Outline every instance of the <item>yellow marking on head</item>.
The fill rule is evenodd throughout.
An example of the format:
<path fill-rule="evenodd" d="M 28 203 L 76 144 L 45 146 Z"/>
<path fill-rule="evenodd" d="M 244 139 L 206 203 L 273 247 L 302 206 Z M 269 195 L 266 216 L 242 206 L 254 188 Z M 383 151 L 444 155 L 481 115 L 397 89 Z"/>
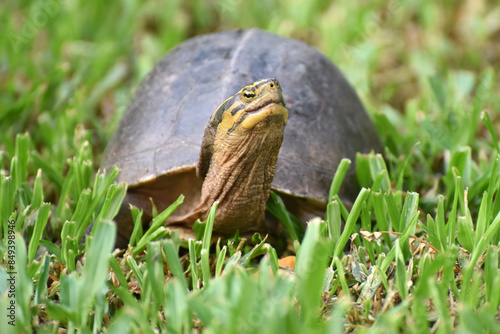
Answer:
<path fill-rule="evenodd" d="M 286 125 L 288 117 L 288 112 L 285 105 L 279 83 L 276 79 L 263 79 L 243 88 L 233 96 L 225 100 L 214 113 L 211 119 L 211 123 L 217 128 L 217 131 L 225 131 L 229 134 L 234 133 L 242 133 L 251 129 L 266 118 L 273 116 L 282 116 Z"/>

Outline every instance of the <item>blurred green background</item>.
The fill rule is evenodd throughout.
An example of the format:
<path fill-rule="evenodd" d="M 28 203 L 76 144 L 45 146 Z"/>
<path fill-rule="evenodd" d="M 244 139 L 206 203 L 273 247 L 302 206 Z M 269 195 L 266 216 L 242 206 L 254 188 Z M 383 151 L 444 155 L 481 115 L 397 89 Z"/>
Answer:
<path fill-rule="evenodd" d="M 386 192 L 391 186 L 399 203 L 395 216 L 405 218 L 407 198 L 422 236 L 443 252 L 434 263 L 434 252 L 398 259 L 399 291 L 409 297 L 399 303 L 393 284 L 383 305 L 380 299 L 340 305 L 343 310 L 332 315 L 331 328 L 345 319 L 354 327 L 372 324 L 376 316 L 381 333 L 385 323 L 394 332 L 425 330 L 447 332 L 458 326 L 469 334 L 480 325 L 498 329 L 498 239 L 499 220 L 487 227 L 500 208 L 497 155 L 500 149 L 495 133 L 500 134 L 500 4 L 498 0 L 389 1 L 313 0 L 174 0 L 154 1 L 128 0 L 109 2 L 90 0 L 3 0 L 0 6 L 0 217 L 4 234 L 9 219 L 16 220 L 16 228 L 29 243 L 29 265 L 20 279 L 25 288 L 21 308 L 27 317 L 18 319 L 29 332 L 34 312 L 45 318 L 44 299 L 58 298 L 71 290 L 69 285 L 59 290 L 56 276 L 78 283 L 80 257 L 91 242 L 80 246 L 68 230 L 85 219 L 88 223 L 103 211 L 101 200 L 112 181 L 101 177 L 93 183 L 103 150 L 139 83 L 166 52 L 192 36 L 228 29 L 256 27 L 304 41 L 318 48 L 341 69 L 362 99 L 385 144 L 387 171 L 382 161 L 377 178 L 387 177 Z M 209 308 L 220 302 L 220 315 L 231 314 L 224 298 L 238 300 L 240 313 L 247 316 L 248 297 L 264 303 L 269 299 L 268 289 L 286 290 L 286 301 L 260 325 L 272 332 L 269 322 L 282 327 L 281 314 L 298 334 L 305 327 L 297 323 L 296 296 L 310 296 L 309 289 L 316 289 L 319 306 L 321 290 L 309 283 L 294 290 L 288 277 L 263 281 L 267 268 L 258 277 L 247 271 L 250 261 L 229 274 L 213 280 L 206 290 L 190 292 L 172 279 L 164 288 L 183 292 L 182 297 L 203 305 L 209 296 Z M 137 305 L 134 285 L 127 291 L 127 283 L 119 268 L 120 254 L 109 261 L 127 293 L 120 297 L 127 302 L 116 323 L 130 322 L 132 306 Z M 345 295 L 361 287 L 347 270 L 347 283 L 339 261 L 331 298 L 341 283 Z M 158 316 L 147 295 L 139 302 L 147 317 L 135 312 L 134 319 L 146 333 L 150 320 Z M 93 310 L 108 310 L 108 301 L 96 298 L 95 306 L 72 305 L 84 318 Z M 489 246 L 484 274 L 468 264 L 466 252 L 474 252 L 472 265 L 484 263 L 483 251 L 490 242 L 497 246 Z M 101 261 L 101 279 L 92 289 L 109 288 L 107 262 Z M 120 263 L 128 278 L 140 276 L 136 265 Z M 377 249 L 377 262 L 395 249 L 384 244 Z M 43 233 L 42 245 L 51 249 L 43 255 L 44 268 L 36 251 Z M 473 277 L 474 284 L 460 278 L 455 262 Z M 65 319 L 66 314 L 53 305 L 49 318 Z M 76 206 L 92 197 L 93 213 Z M 177 314 L 176 305 L 166 298 L 166 314 Z M 157 270 L 158 278 L 149 281 L 162 289 L 163 271 Z M 363 229 L 370 228 L 370 213 L 362 212 Z M 441 277 L 433 281 L 419 280 L 417 273 Z M 225 326 L 208 315 L 204 323 L 214 320 L 212 331 Z M 160 255 L 147 266 L 164 268 Z M 321 316 L 326 315 L 332 301 L 325 298 Z M 159 250 L 159 243 L 150 243 L 147 256 Z M 393 264 L 389 258 L 387 279 L 394 279 Z M 198 308 L 185 309 L 188 324 Z M 19 246 L 18 263 L 25 263 L 24 254 Z M 225 282 L 239 293 L 225 291 Z M 308 311 L 315 315 L 319 309 L 315 304 Z M 82 297 L 87 293 L 85 285 L 79 285 Z M 493 122 L 480 119 L 485 111 Z M 446 225 L 449 235 L 436 230 Z M 436 308 L 422 305 L 431 299 Z M 46 296 L 47 281 L 54 283 Z M 363 264 L 372 270 L 375 261 Z M 263 311 L 258 301 L 253 309 Z M 142 269 L 146 259 L 138 257 Z M 38 294 L 32 299 L 34 283 Z M 481 202 L 485 209 L 477 216 Z M 178 320 L 172 316 L 166 326 Z M 7 254 L 3 244 L 2 262 Z M 455 221 L 459 229 L 455 241 Z M 219 294 L 219 288 L 231 296 Z M 38 228 L 38 239 L 32 237 Z M 184 275 L 179 263 L 179 276 Z M 270 263 L 262 261 L 262 269 Z"/>

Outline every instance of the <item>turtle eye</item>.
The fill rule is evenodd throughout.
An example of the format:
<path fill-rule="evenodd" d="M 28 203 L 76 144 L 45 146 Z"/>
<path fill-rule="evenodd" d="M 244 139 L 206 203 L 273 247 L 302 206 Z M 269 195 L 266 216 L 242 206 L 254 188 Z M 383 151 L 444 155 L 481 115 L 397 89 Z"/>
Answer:
<path fill-rule="evenodd" d="M 243 90 L 243 94 L 244 98 L 245 98 L 249 100 L 253 98 L 254 96 L 255 98 L 255 94 L 254 92 L 249 90 L 245 90 L 244 92 Z"/>

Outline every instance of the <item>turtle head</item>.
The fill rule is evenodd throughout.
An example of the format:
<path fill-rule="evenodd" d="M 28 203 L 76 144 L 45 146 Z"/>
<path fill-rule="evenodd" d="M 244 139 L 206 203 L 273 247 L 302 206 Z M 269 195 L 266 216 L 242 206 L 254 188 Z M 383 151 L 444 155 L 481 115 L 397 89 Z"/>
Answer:
<path fill-rule="evenodd" d="M 282 137 L 284 129 L 288 119 L 288 111 L 285 105 L 280 84 L 275 78 L 270 78 L 257 81 L 243 88 L 235 94 L 224 101 L 214 112 L 205 128 L 197 171 L 198 176 L 204 179 L 210 166 L 214 149 L 214 143 L 217 136 L 225 138 L 229 140 L 233 139 L 238 140 L 247 137 L 256 127 L 261 128 L 261 132 L 276 133 Z M 229 147 L 235 147 L 238 145 L 229 145 Z"/>
<path fill-rule="evenodd" d="M 273 78 L 258 81 L 250 85 L 246 86 L 234 95 L 227 99 L 219 106 L 210 119 L 210 125 L 214 128 L 216 132 L 222 131 L 226 131 L 228 135 L 237 134 L 243 134 L 254 128 L 260 122 L 273 116 L 282 117 L 286 125 L 288 117 L 288 112 L 286 108 L 279 82 Z"/>
<path fill-rule="evenodd" d="M 214 231 L 225 234 L 232 234 L 239 230 L 243 232 L 263 230 L 265 222 L 265 209 L 276 167 L 279 151 L 283 140 L 285 127 L 288 119 L 288 112 L 284 102 L 280 85 L 276 79 L 264 79 L 244 87 L 240 91 L 223 102 L 214 113 L 205 129 L 197 170 L 198 175 L 203 179 L 200 204 L 195 211 L 198 218 L 205 219 L 214 202 L 220 202 L 215 217 Z"/>

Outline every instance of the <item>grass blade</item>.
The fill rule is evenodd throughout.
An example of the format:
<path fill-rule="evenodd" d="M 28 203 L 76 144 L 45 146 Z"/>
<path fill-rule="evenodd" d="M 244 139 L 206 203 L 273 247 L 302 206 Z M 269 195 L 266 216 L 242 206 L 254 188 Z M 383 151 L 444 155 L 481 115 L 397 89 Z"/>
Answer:
<path fill-rule="evenodd" d="M 331 251 L 328 243 L 320 234 L 320 223 L 317 219 L 310 222 L 303 241 L 296 259 L 295 271 L 297 279 L 297 297 L 301 306 L 301 311 L 306 323 L 312 324 L 317 321 L 319 308 L 321 297 L 321 290 L 323 279 L 327 265 L 327 258 Z"/>
<path fill-rule="evenodd" d="M 337 201 L 335 200 L 327 205 L 326 217 L 326 221 L 328 229 L 328 236 L 332 241 L 335 246 L 340 237 L 341 233 L 341 228 L 342 224 L 340 211 L 340 207 Z"/>
<path fill-rule="evenodd" d="M 32 236 L 29 244 L 28 257 L 28 262 L 32 262 L 34 260 L 38 247 L 39 243 L 41 239 L 47 223 L 51 207 L 50 203 L 44 203 L 39 209 Z"/>
<path fill-rule="evenodd" d="M 208 217 L 205 223 L 206 225 L 202 241 L 202 249 L 209 250 L 211 244 L 213 227 L 215 219 L 215 216 L 218 205 L 218 201 L 215 201 L 212 206 L 209 213 Z M 202 266 L 203 264 L 203 253 L 202 255 Z"/>
<path fill-rule="evenodd" d="M 87 257 L 85 265 L 83 269 L 84 285 L 85 289 L 82 289 L 80 299 L 85 303 L 90 303 L 99 290 L 105 287 L 106 279 L 108 274 L 107 267 L 109 256 L 114 246 L 116 235 L 116 225 L 108 222 L 101 222 L 98 227 L 96 233 L 87 249 Z"/>
<path fill-rule="evenodd" d="M 177 280 L 179 281 L 182 286 L 182 289 L 187 291 L 187 283 L 185 278 L 183 269 L 178 257 L 178 247 L 175 246 L 172 240 L 162 240 L 162 247 L 165 254 L 165 258 L 169 269 Z"/>
<path fill-rule="evenodd" d="M 14 161 L 11 165 L 13 169 L 12 172 L 14 183 L 17 189 L 21 188 L 21 184 L 27 180 L 28 172 L 28 161 L 29 155 L 30 137 L 26 132 L 25 134 L 17 134 L 16 138 L 15 155 L 15 164 Z"/>
<path fill-rule="evenodd" d="M 331 184 L 329 192 L 328 203 L 332 202 L 333 200 L 334 195 L 338 194 L 343 181 L 351 164 L 351 160 L 346 158 L 343 158 L 340 162 L 338 166 Z"/>
<path fill-rule="evenodd" d="M 358 195 L 346 222 L 343 233 L 341 235 L 338 242 L 335 247 L 335 252 L 334 250 L 333 258 L 340 257 L 341 254 L 348 241 L 352 231 L 354 230 L 355 224 L 361 212 L 363 205 L 367 200 L 370 194 L 370 190 L 363 188 Z"/>
<path fill-rule="evenodd" d="M 270 197 L 266 203 L 266 209 L 284 225 L 289 233 L 292 240 L 302 240 L 304 233 L 304 229 L 300 221 L 289 212 L 286 208 L 280 196 L 273 191 L 270 192 Z"/>

